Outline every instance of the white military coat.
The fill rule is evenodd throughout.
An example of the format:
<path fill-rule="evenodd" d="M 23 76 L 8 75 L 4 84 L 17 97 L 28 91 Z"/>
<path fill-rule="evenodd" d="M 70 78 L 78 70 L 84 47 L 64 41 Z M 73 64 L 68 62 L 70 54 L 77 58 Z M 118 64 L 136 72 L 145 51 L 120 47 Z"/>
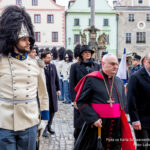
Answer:
<path fill-rule="evenodd" d="M 37 90 L 39 95 L 41 111 L 48 110 L 49 106 L 49 102 L 47 92 L 45 81 L 44 69 L 38 65 L 38 62 L 28 57 L 25 60 L 21 61 L 13 57 L 0 56 L 0 128 L 17 131 L 26 129 L 38 124 L 39 122 L 39 113 L 38 106 L 36 98 L 37 94 Z"/>

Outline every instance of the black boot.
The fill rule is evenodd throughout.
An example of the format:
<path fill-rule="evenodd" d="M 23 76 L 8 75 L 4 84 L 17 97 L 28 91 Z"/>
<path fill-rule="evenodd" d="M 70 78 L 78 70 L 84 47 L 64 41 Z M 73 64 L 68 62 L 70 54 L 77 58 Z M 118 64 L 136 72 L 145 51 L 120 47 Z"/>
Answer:
<path fill-rule="evenodd" d="M 55 134 L 55 131 L 51 129 L 53 128 L 50 127 L 49 126 L 47 131 L 51 134 L 53 134 L 51 135 Z"/>

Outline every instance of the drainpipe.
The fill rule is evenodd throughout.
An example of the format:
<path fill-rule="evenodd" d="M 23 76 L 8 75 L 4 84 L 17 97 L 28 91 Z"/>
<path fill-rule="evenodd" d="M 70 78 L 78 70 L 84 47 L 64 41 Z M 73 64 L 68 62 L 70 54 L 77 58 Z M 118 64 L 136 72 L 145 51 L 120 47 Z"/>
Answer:
<path fill-rule="evenodd" d="M 116 36 L 117 36 L 116 49 L 116 55 L 118 58 L 118 26 L 119 14 L 117 12 L 116 16 L 117 26 L 117 31 Z"/>

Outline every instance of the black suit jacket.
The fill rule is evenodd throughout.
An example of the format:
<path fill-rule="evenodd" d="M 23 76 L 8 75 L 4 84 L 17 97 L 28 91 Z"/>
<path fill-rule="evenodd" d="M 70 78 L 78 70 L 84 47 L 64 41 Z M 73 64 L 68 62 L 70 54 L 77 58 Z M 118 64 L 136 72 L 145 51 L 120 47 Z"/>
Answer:
<path fill-rule="evenodd" d="M 45 72 L 46 80 L 47 89 L 49 97 L 49 109 L 53 110 L 55 113 L 58 109 L 57 95 L 57 91 L 61 90 L 60 89 L 59 83 L 59 79 L 58 77 L 56 68 L 54 64 L 49 64 L 48 66 L 44 68 Z"/>
<path fill-rule="evenodd" d="M 137 121 L 141 121 L 141 123 L 143 128 L 149 128 L 150 130 L 150 77 L 146 71 L 145 68 L 142 68 L 139 70 L 134 74 L 131 77 L 128 84 L 128 93 L 127 91 L 128 107 L 129 113 L 131 120 L 131 122 Z"/>

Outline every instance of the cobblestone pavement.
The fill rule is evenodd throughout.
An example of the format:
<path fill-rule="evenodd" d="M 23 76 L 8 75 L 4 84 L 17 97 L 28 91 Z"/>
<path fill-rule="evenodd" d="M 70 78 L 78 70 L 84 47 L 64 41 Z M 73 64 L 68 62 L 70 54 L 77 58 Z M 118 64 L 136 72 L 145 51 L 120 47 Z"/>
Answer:
<path fill-rule="evenodd" d="M 58 104 L 58 108 L 59 108 L 57 113 L 56 113 L 53 121 L 52 128 L 53 129 L 55 130 L 55 135 L 50 135 L 49 133 L 49 136 L 45 138 L 46 137 L 42 137 L 41 142 L 41 146 L 40 150 L 73 150 L 74 141 L 73 134 L 73 108 L 71 104 L 63 104 L 63 103 L 59 101 Z M 132 131 L 133 133 L 133 129 L 131 127 Z"/>
<path fill-rule="evenodd" d="M 56 112 L 54 118 L 52 126 L 52 130 L 53 128 L 55 132 L 55 135 L 50 135 L 49 133 L 49 136 L 45 138 L 46 137 L 42 137 L 41 142 L 41 150 L 72 150 L 73 148 L 74 139 L 73 136 L 73 108 L 71 104 L 63 104 L 63 103 L 59 101 L 58 104 L 58 112 Z"/>

